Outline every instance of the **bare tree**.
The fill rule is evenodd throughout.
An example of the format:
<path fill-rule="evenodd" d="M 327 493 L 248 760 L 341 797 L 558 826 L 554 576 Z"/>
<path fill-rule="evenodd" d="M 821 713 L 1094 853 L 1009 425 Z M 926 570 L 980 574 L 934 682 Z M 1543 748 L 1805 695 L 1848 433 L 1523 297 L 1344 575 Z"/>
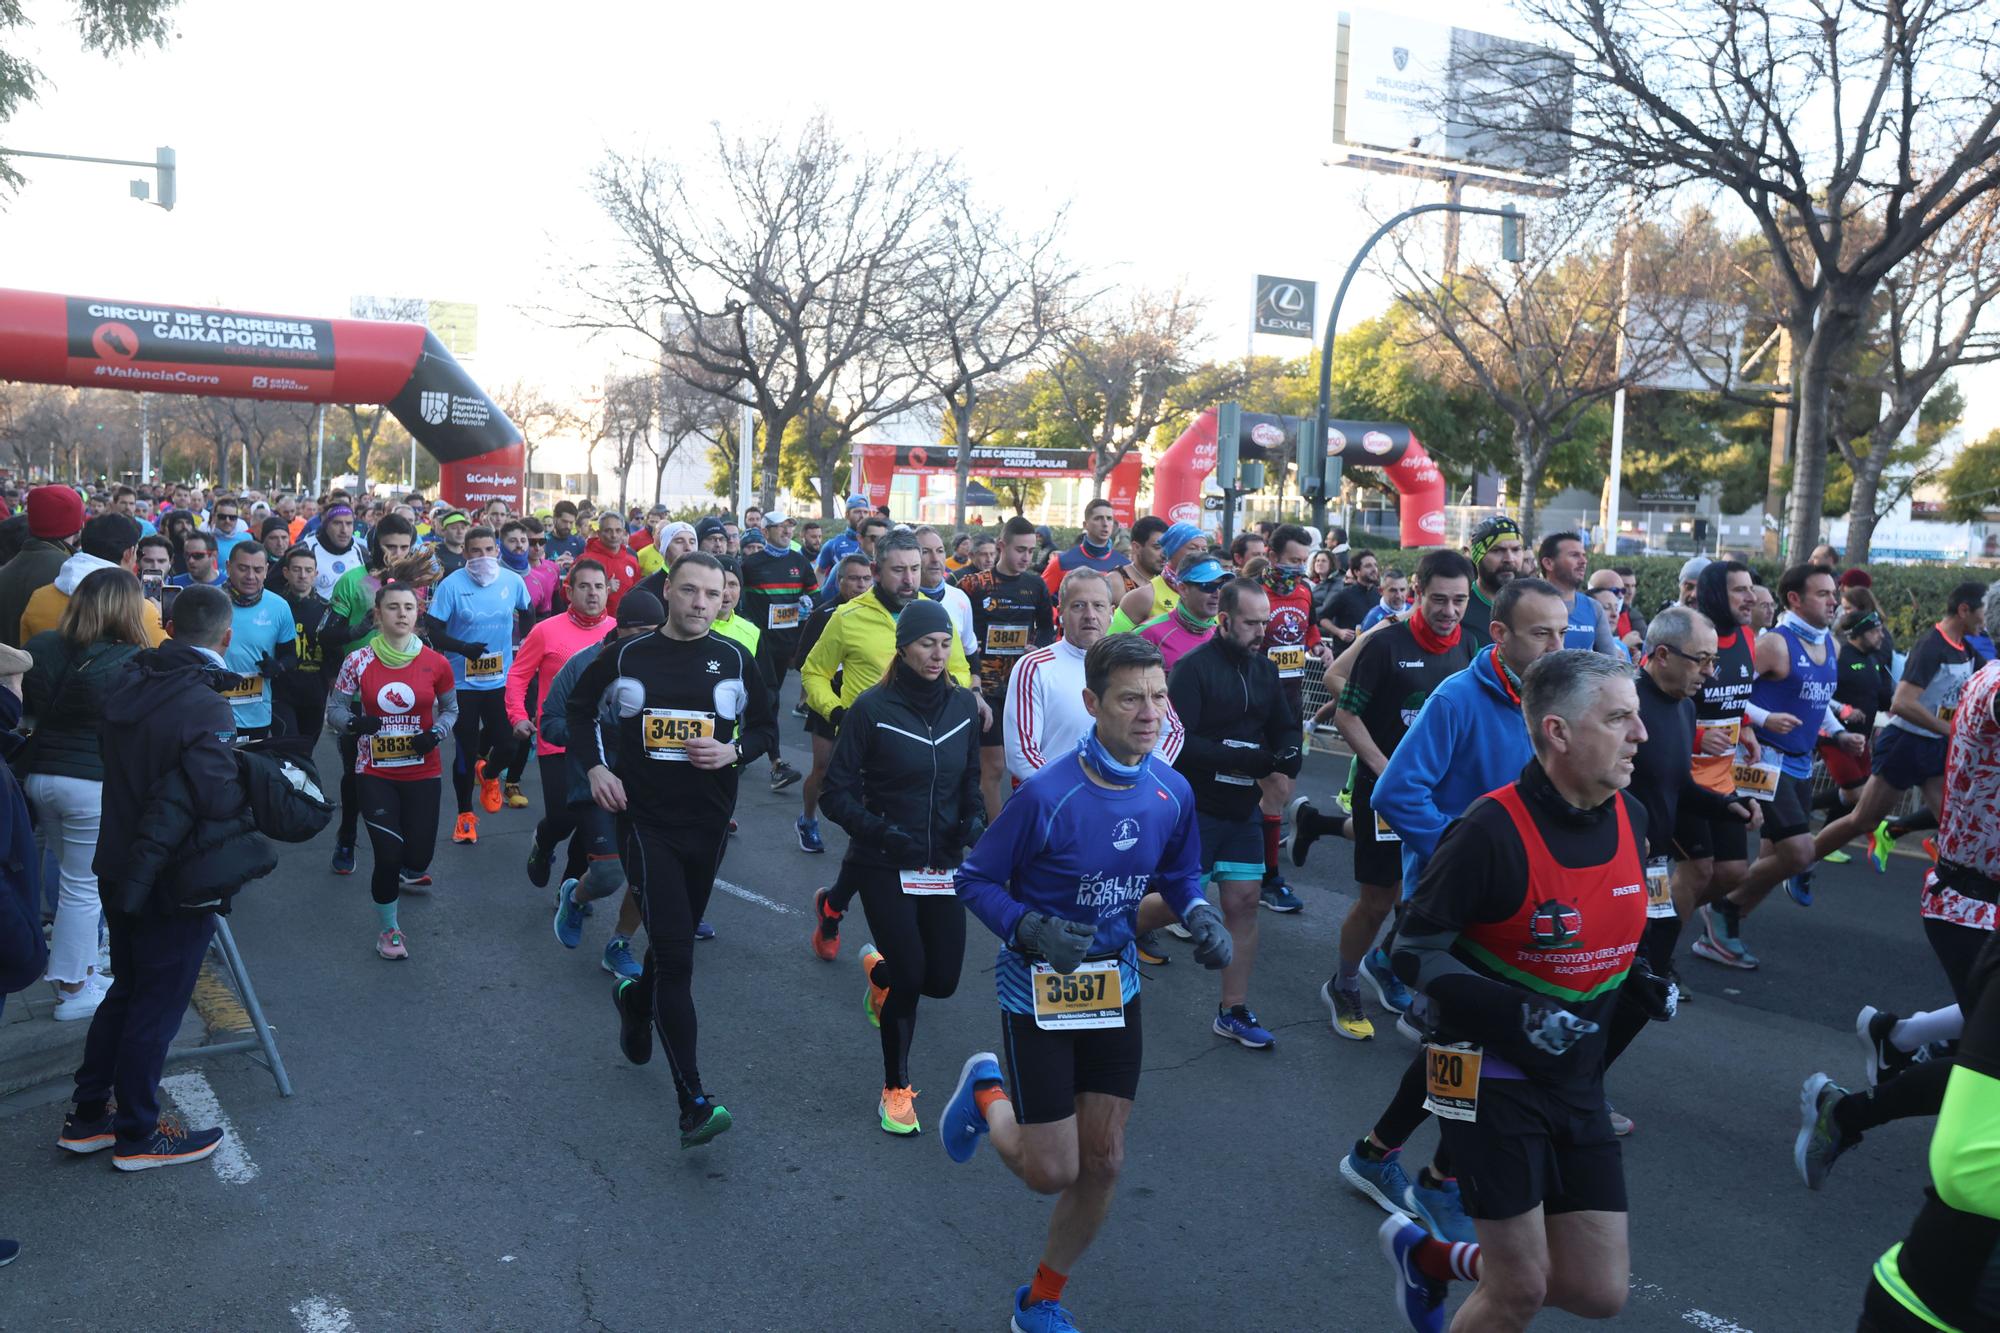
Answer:
<path fill-rule="evenodd" d="M 1192 368 L 1190 350 L 1201 312 L 1201 305 L 1177 288 L 1170 293 L 1136 292 L 1118 309 L 1102 308 L 1087 317 L 1066 319 L 1058 344 L 1061 352 L 1049 369 L 1067 422 L 1087 442 L 1092 455 L 1093 495 L 1099 495 L 1111 470 L 1177 408 L 1172 392 L 1186 380 Z"/>
<path fill-rule="evenodd" d="M 27 477 L 38 462 L 49 468 L 51 481 L 57 477 L 59 463 L 68 465 L 87 427 L 77 391 L 67 387 L 16 384 L 0 386 L 8 407 L 0 412 L 0 435 L 15 466 Z"/>
<path fill-rule="evenodd" d="M 524 470 L 533 473 L 536 449 L 546 437 L 577 428 L 580 424 L 574 410 L 551 395 L 543 384 L 518 377 L 499 387 L 492 395 L 494 402 L 524 434 Z"/>
<path fill-rule="evenodd" d="M 356 471 L 360 486 L 364 491 L 368 485 L 370 454 L 384 426 L 391 419 L 386 407 L 352 404 L 339 404 L 337 409 L 345 414 L 347 421 L 347 436 L 354 452 Z"/>
<path fill-rule="evenodd" d="M 849 146 L 822 115 L 807 122 L 796 135 L 730 139 L 718 125 L 709 159 L 696 168 L 649 158 L 609 155 L 594 173 L 594 193 L 624 243 L 611 259 L 580 263 L 573 281 L 584 307 L 559 317 L 570 326 L 636 337 L 678 354 L 665 364 L 696 370 L 729 400 L 755 409 L 763 423 L 761 502 L 771 505 L 785 431 L 850 363 L 879 354 L 895 321 L 890 310 L 901 299 L 947 164 L 924 152 L 875 153 Z M 822 497 L 828 517 L 835 501 Z"/>
<path fill-rule="evenodd" d="M 649 446 L 657 411 L 657 383 L 651 375 L 613 374 L 607 377 L 604 387 L 600 437 L 613 444 L 618 474 L 618 510 L 622 517 L 628 502 L 630 474 L 641 449 Z"/>
<path fill-rule="evenodd" d="M 1787 523 L 1792 551 L 1807 551 L 1820 539 L 1827 446 L 1834 436 L 1833 379 L 1843 357 L 1867 331 L 1871 303 L 1882 282 L 1941 229 L 2000 184 L 2000 70 L 1991 6 L 1983 0 L 1759 0 L 1706 0 L 1650 8 L 1609 0 L 1522 0 L 1522 10 L 1551 27 L 1576 53 L 1573 89 L 1517 50 L 1496 46 L 1479 53 L 1466 81 L 1489 91 L 1463 99 L 1460 116 L 1497 140 L 1558 137 L 1592 169 L 1659 190 L 1696 182 L 1737 199 L 1764 240 L 1784 291 L 1783 319 L 1794 342 L 1797 453 Z"/>
<path fill-rule="evenodd" d="M 684 367 L 679 374 L 668 372 L 663 366 L 656 383 L 657 425 L 647 441 L 656 471 L 653 492 L 656 501 L 663 491 L 665 473 L 673 458 L 692 441 L 720 441 L 736 412 L 732 405 L 711 389 L 701 388 L 700 370 Z"/>

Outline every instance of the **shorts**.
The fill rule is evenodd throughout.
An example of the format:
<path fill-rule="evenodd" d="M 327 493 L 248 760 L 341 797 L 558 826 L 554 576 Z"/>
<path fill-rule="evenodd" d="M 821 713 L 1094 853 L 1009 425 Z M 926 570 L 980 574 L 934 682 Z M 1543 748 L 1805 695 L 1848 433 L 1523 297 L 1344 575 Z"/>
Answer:
<path fill-rule="evenodd" d="M 804 728 L 809 736 L 822 738 L 830 742 L 837 740 L 837 729 L 808 706 L 806 713 Z"/>
<path fill-rule="evenodd" d="M 1352 811 L 1354 822 L 1354 876 L 1357 883 L 1385 887 L 1396 887 L 1403 878 L 1400 841 L 1377 841 L 1375 834 L 1375 818 L 1370 798 L 1377 779 L 1362 766 L 1357 766 L 1352 789 Z"/>
<path fill-rule="evenodd" d="M 1683 805 L 1677 813 L 1674 835 L 1674 845 L 1679 859 L 1687 861 L 1712 859 L 1725 862 L 1748 861 L 1750 834 L 1746 823 L 1728 818 L 1708 818 Z"/>
<path fill-rule="evenodd" d="M 1764 804 L 1761 837 L 1775 844 L 1811 831 L 1812 778 L 1797 777 L 1781 772 L 1773 799 Z"/>
<path fill-rule="evenodd" d="M 1201 866 L 1206 882 L 1260 882 L 1264 873 L 1264 845 L 1262 823 L 1255 815 L 1243 820 L 1234 820 L 1198 813 L 1198 825 L 1201 848 Z"/>
<path fill-rule="evenodd" d="M 1819 741 L 1818 752 L 1830 778 L 1837 787 L 1844 789 L 1862 785 L 1870 775 L 1873 752 L 1872 741 L 1866 744 L 1859 755 L 1851 754 L 1831 737 Z"/>
<path fill-rule="evenodd" d="M 987 698 L 983 696 L 991 715 L 991 723 L 982 730 L 980 743 L 982 749 L 1004 747 L 1004 698 Z"/>
<path fill-rule="evenodd" d="M 592 801 L 569 806 L 576 825 L 573 840 L 580 844 L 589 858 L 596 859 L 614 858 L 620 855 L 616 824 L 617 816 Z"/>
<path fill-rule="evenodd" d="M 1469 1217 L 1499 1222 L 1541 1207 L 1550 1215 L 1582 1211 L 1627 1212 L 1628 1206 L 1620 1145 L 1613 1134 L 1600 1087 L 1570 1099 L 1524 1079 L 1481 1079 L 1476 1122 L 1439 1118 L 1440 1134 L 1455 1171 Z"/>
<path fill-rule="evenodd" d="M 1090 1093 L 1135 1100 L 1142 1062 L 1142 1035 L 1139 997 L 1135 995 L 1125 1006 L 1124 1026 L 1053 1033 L 1037 1027 L 1032 1015 L 1001 1011 L 1003 1050 L 1009 1093 L 1017 1121 L 1024 1124 L 1054 1123 L 1075 1115 L 1075 1095 Z"/>
<path fill-rule="evenodd" d="M 1879 731 L 1874 750 L 1871 772 L 1900 792 L 1944 775 L 1948 741 L 1944 736 L 1924 735 L 1895 726 L 1886 726 Z"/>

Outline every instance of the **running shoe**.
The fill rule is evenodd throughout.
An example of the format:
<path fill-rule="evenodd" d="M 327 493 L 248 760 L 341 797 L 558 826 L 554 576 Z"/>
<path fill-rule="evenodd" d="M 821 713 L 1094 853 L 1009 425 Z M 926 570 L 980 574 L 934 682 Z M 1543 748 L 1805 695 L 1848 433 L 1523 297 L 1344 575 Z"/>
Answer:
<path fill-rule="evenodd" d="M 484 760 L 476 760 L 474 777 L 477 784 L 480 804 L 489 813 L 498 813 L 503 807 L 504 800 L 502 792 L 500 778 L 487 778 Z"/>
<path fill-rule="evenodd" d="M 99 1117 L 90 1120 L 82 1119 L 74 1106 L 65 1116 L 57 1142 L 59 1148 L 76 1154 L 88 1154 L 113 1146 L 116 1141 L 113 1125 L 115 1101 L 107 1101 L 104 1111 Z"/>
<path fill-rule="evenodd" d="M 632 955 L 629 936 L 615 935 L 608 942 L 602 955 L 601 964 L 604 970 L 614 976 L 636 980 L 642 975 L 642 964 Z"/>
<path fill-rule="evenodd" d="M 470 812 L 457 815 L 451 841 L 458 844 L 476 844 L 478 840 L 478 820 L 476 815 Z"/>
<path fill-rule="evenodd" d="M 1812 889 L 1813 873 L 1810 869 L 1785 879 L 1784 886 L 1786 893 L 1800 907 L 1812 907 L 1814 900 Z"/>
<path fill-rule="evenodd" d="M 782 791 L 802 780 L 804 776 L 795 767 L 782 760 L 776 760 L 772 766 L 770 788 L 773 793 Z"/>
<path fill-rule="evenodd" d="M 1171 962 L 1171 957 L 1166 951 L 1158 930 L 1154 930 L 1138 935 L 1135 940 L 1135 947 L 1139 963 L 1150 966 L 1165 966 Z"/>
<path fill-rule="evenodd" d="M 1241 1004 L 1218 1010 L 1211 1028 L 1216 1035 L 1232 1040 L 1249 1049 L 1268 1049 L 1275 1045 L 1275 1037 L 1260 1025 L 1256 1015 L 1246 1006 Z"/>
<path fill-rule="evenodd" d="M 815 923 L 811 931 L 810 942 L 814 954 L 823 961 L 834 961 L 838 955 L 840 939 L 839 927 L 845 913 L 835 912 L 828 903 L 829 889 L 821 888 L 814 893 L 813 915 Z"/>
<path fill-rule="evenodd" d="M 871 942 L 861 949 L 860 960 L 866 984 L 864 995 L 864 1011 L 872 1027 L 880 1028 L 880 1010 L 887 994 L 887 988 L 876 985 L 873 979 L 873 970 L 876 964 L 882 961 L 882 955 Z"/>
<path fill-rule="evenodd" d="M 732 835 L 736 834 L 739 830 L 737 821 L 733 818 L 728 821 L 727 828 L 728 833 Z"/>
<path fill-rule="evenodd" d="M 587 905 L 578 905 L 573 899 L 573 891 L 579 881 L 567 877 L 557 891 L 553 922 L 554 935 L 566 949 L 576 949 L 580 942 L 584 918 L 587 912 Z"/>
<path fill-rule="evenodd" d="M 910 1136 L 919 1134 L 921 1130 L 914 1108 L 913 1101 L 917 1091 L 906 1087 L 892 1088 L 885 1087 L 878 1102 L 878 1114 L 882 1130 L 893 1135 Z"/>
<path fill-rule="evenodd" d="M 1178 939 L 1185 941 L 1192 941 L 1193 935 L 1182 922 L 1176 920 L 1168 923 L 1165 927 L 1166 931 Z"/>
<path fill-rule="evenodd" d="M 503 782 L 503 796 L 505 807 L 513 809 L 527 808 L 530 803 L 529 798 L 523 792 L 519 783 L 515 782 Z"/>
<path fill-rule="evenodd" d="M 1361 977 L 1368 982 L 1382 1007 L 1398 1014 L 1407 1013 L 1413 1000 L 1408 989 L 1394 974 L 1385 953 L 1379 949 L 1373 949 L 1364 957 L 1360 970 Z"/>
<path fill-rule="evenodd" d="M 1635 1130 L 1635 1124 L 1631 1119 L 1618 1111 L 1607 1103 L 1606 1110 L 1615 1137 L 1627 1137 Z"/>
<path fill-rule="evenodd" d="M 694 939 L 699 942 L 713 940 L 716 936 L 715 928 L 705 920 L 697 921 L 694 933 Z"/>
<path fill-rule="evenodd" d="M 1080 1333 L 1080 1329 L 1068 1311 L 1057 1301 L 1040 1301 L 1031 1306 L 1025 1303 L 1031 1287 L 1025 1285 L 1018 1288 L 1015 1295 L 1010 1326 L 1011 1333 Z"/>
<path fill-rule="evenodd" d="M 0 1239 L 0 1267 L 9 1265 L 19 1256 L 21 1249 L 20 1242 L 10 1239 Z"/>
<path fill-rule="evenodd" d="M 532 840 L 526 861 L 526 874 L 531 884 L 538 888 L 546 888 L 552 873 L 552 848 L 543 848 L 538 837 Z"/>
<path fill-rule="evenodd" d="M 1325 833 L 1337 830 L 1326 827 L 1330 823 L 1310 803 L 1307 797 L 1299 796 L 1292 801 L 1287 810 L 1293 829 L 1290 845 L 1289 856 L 1294 867 L 1303 867 L 1307 853 L 1312 844 Z"/>
<path fill-rule="evenodd" d="M 1939 858 L 1937 844 L 1934 837 L 1927 836 L 1922 839 L 1921 844 L 1928 859 L 1935 865 Z"/>
<path fill-rule="evenodd" d="M 694 1104 L 682 1112 L 680 1119 L 680 1142 L 683 1150 L 704 1145 L 731 1127 L 733 1119 L 728 1111 L 721 1104 L 706 1096 L 694 1098 Z"/>
<path fill-rule="evenodd" d="M 337 875 L 351 875 L 355 872 L 356 856 L 356 847 L 350 843 L 337 843 L 331 859 L 331 872 Z"/>
<path fill-rule="evenodd" d="M 101 974 L 88 973 L 77 991 L 69 992 L 56 988 L 56 1001 L 50 1016 L 57 1023 L 92 1019 L 111 988 L 111 981 Z"/>
<path fill-rule="evenodd" d="M 1264 880 L 1260 890 L 1260 901 L 1265 908 L 1281 914 L 1290 914 L 1300 912 L 1304 904 L 1281 878 Z"/>
<path fill-rule="evenodd" d="M 1803 1082 L 1800 1097 L 1801 1126 L 1795 1140 L 1794 1163 L 1807 1187 L 1815 1191 L 1821 1189 L 1833 1164 L 1858 1138 L 1851 1140 L 1845 1138 L 1833 1114 L 1834 1107 L 1848 1092 L 1823 1073 L 1816 1073 Z"/>
<path fill-rule="evenodd" d="M 1395 1273 L 1394 1301 L 1403 1326 L 1415 1333 L 1442 1333 L 1445 1287 L 1422 1273 L 1414 1261 L 1414 1252 L 1428 1236 L 1423 1228 L 1400 1215 L 1385 1218 L 1378 1230 L 1379 1247 Z"/>
<path fill-rule="evenodd" d="M 1694 997 L 1687 985 L 1679 975 L 1676 967 L 1670 966 L 1668 973 L 1668 979 L 1676 989 L 1678 1001 L 1683 1004 L 1691 1001 Z"/>
<path fill-rule="evenodd" d="M 1867 1086 L 1873 1088 L 1885 1077 L 1893 1078 L 1915 1062 L 1915 1056 L 1902 1051 L 1890 1041 L 1890 1033 L 1899 1021 L 1898 1015 L 1865 1005 L 1858 1013 L 1855 1024 L 1856 1035 L 1866 1051 L 1865 1065 Z"/>
<path fill-rule="evenodd" d="M 113 1166 L 120 1171 L 132 1172 L 205 1160 L 214 1153 L 222 1140 L 223 1132 L 220 1128 L 190 1130 L 174 1116 L 163 1114 L 159 1119 L 152 1134 L 145 1139 L 130 1143 L 118 1143 L 113 1150 Z"/>
<path fill-rule="evenodd" d="M 1358 1144 L 1339 1163 L 1338 1172 L 1347 1183 L 1387 1212 L 1396 1217 L 1408 1217 L 1403 1201 L 1411 1183 L 1400 1165 L 1400 1148 L 1386 1151 L 1380 1159 L 1371 1159 L 1362 1155 Z"/>
<path fill-rule="evenodd" d="M 413 873 L 399 870 L 399 889 L 411 891 L 426 891 L 434 887 L 433 877 L 426 871 Z"/>
<path fill-rule="evenodd" d="M 1699 957 L 1718 964 L 1743 970 L 1754 970 L 1758 965 L 1758 960 L 1750 954 L 1739 938 L 1731 933 L 1727 919 L 1708 904 L 1703 904 L 1697 910 L 1701 932 L 1692 943 L 1692 951 Z"/>
<path fill-rule="evenodd" d="M 807 709 L 805 702 L 801 701 L 793 706 L 791 710 L 792 716 L 802 721 L 807 720 L 808 716 Z"/>
<path fill-rule="evenodd" d="M 794 821 L 798 844 L 802 851 L 813 854 L 823 854 L 826 849 L 822 839 L 818 819 L 801 817 Z"/>
<path fill-rule="evenodd" d="M 376 945 L 378 956 L 386 960 L 408 960 L 409 954 L 399 929 L 379 933 Z"/>
<path fill-rule="evenodd" d="M 1404 1196 L 1405 1210 L 1418 1220 L 1435 1238 L 1450 1243 L 1473 1243 L 1477 1239 L 1473 1223 L 1464 1211 L 1458 1184 L 1455 1179 L 1445 1179 L 1438 1187 L 1423 1186 L 1421 1174 L 1411 1179 Z"/>
<path fill-rule="evenodd" d="M 652 1053 L 652 1025 L 649 999 L 645 987 L 635 980 L 621 977 L 614 985 L 613 999 L 620 1018 L 619 1043 L 621 1052 L 630 1064 L 639 1065 L 649 1063 Z"/>
<path fill-rule="evenodd" d="M 1406 1012 L 1398 1015 L 1395 1026 L 1397 1033 L 1414 1044 L 1421 1046 L 1426 1042 L 1426 1035 L 1424 1029 L 1414 1022 L 1410 1014 Z"/>
<path fill-rule="evenodd" d="M 1002 1082 L 1002 1075 L 996 1054 L 982 1051 L 974 1053 L 964 1063 L 954 1091 L 944 1107 L 939 1128 L 942 1145 L 953 1162 L 964 1163 L 973 1156 L 980 1136 L 990 1128 L 975 1098 L 975 1085 L 981 1081 Z"/>
<path fill-rule="evenodd" d="M 1889 821 L 1885 819 L 1876 828 L 1870 837 L 1869 859 L 1877 873 L 1886 873 L 1889 857 L 1895 846 L 1896 839 L 1889 831 Z"/>
<path fill-rule="evenodd" d="M 1335 1035 L 1354 1041 L 1370 1041 L 1374 1034 L 1373 1024 L 1364 1013 L 1358 988 L 1351 991 L 1338 989 L 1329 981 L 1321 984 L 1320 997 L 1329 1010 L 1331 1027 Z"/>
<path fill-rule="evenodd" d="M 1820 859 L 1830 864 L 1846 864 L 1852 861 L 1851 854 L 1843 849 L 1836 849 Z"/>

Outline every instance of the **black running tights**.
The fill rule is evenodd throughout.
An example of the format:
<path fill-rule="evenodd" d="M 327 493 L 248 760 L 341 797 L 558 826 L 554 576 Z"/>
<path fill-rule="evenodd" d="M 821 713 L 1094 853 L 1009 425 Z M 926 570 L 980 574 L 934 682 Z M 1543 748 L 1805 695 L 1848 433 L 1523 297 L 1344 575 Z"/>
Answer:
<path fill-rule="evenodd" d="M 402 874 L 417 875 L 427 870 L 435 852 L 441 800 L 441 781 L 435 777 L 398 781 L 370 774 L 359 776 L 359 793 L 372 852 L 370 891 L 376 904 L 397 902 Z"/>
<path fill-rule="evenodd" d="M 956 895 L 905 895 L 896 870 L 843 864 L 839 880 L 859 892 L 875 946 L 883 954 L 870 979 L 888 989 L 879 1013 L 885 1087 L 910 1087 L 908 1060 L 920 996 L 944 999 L 953 995 L 962 968 L 965 944 L 965 912 Z"/>
<path fill-rule="evenodd" d="M 637 891 L 648 937 L 640 986 L 652 1005 L 652 1017 L 666 1052 L 682 1111 L 704 1092 L 697 1059 L 697 1018 L 692 992 L 695 929 L 711 897 L 725 828 L 664 827 L 620 818 L 619 829 L 621 852 L 629 884 Z"/>
<path fill-rule="evenodd" d="M 504 689 L 462 689 L 458 691 L 459 713 L 453 730 L 456 743 L 452 777 L 458 812 L 462 814 L 473 810 L 474 761 L 484 761 L 488 776 L 497 778 L 500 765 L 514 763 L 518 748 L 505 714 Z M 519 769 L 509 769 L 509 780 L 519 781 Z"/>

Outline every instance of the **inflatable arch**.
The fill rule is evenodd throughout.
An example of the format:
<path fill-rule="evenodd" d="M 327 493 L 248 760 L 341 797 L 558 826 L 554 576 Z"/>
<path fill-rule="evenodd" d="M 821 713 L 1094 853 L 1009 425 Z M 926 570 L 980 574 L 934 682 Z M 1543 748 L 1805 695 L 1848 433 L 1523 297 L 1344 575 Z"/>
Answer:
<path fill-rule="evenodd" d="M 417 324 L 282 316 L 158 303 L 114 300 L 0 289 L 0 379 L 68 386 L 323 404 L 356 403 L 384 406 L 440 464 L 440 492 L 452 505 L 477 505 L 498 497 L 519 508 L 525 499 L 523 435 L 426 328 Z"/>
<path fill-rule="evenodd" d="M 1409 428 L 1392 424 L 1337 421 L 1329 423 L 1326 446 L 1329 458 L 1338 458 L 1343 467 L 1376 467 L 1384 470 L 1399 496 L 1400 545 L 1408 549 L 1445 544 L 1445 479 Z M 1154 512 L 1171 521 L 1200 522 L 1203 480 L 1215 471 L 1217 451 L 1217 412 L 1211 408 L 1201 413 L 1154 464 Z M 1240 413 L 1240 460 L 1261 461 L 1284 452 L 1310 430 L 1306 418 L 1247 412 Z"/>

